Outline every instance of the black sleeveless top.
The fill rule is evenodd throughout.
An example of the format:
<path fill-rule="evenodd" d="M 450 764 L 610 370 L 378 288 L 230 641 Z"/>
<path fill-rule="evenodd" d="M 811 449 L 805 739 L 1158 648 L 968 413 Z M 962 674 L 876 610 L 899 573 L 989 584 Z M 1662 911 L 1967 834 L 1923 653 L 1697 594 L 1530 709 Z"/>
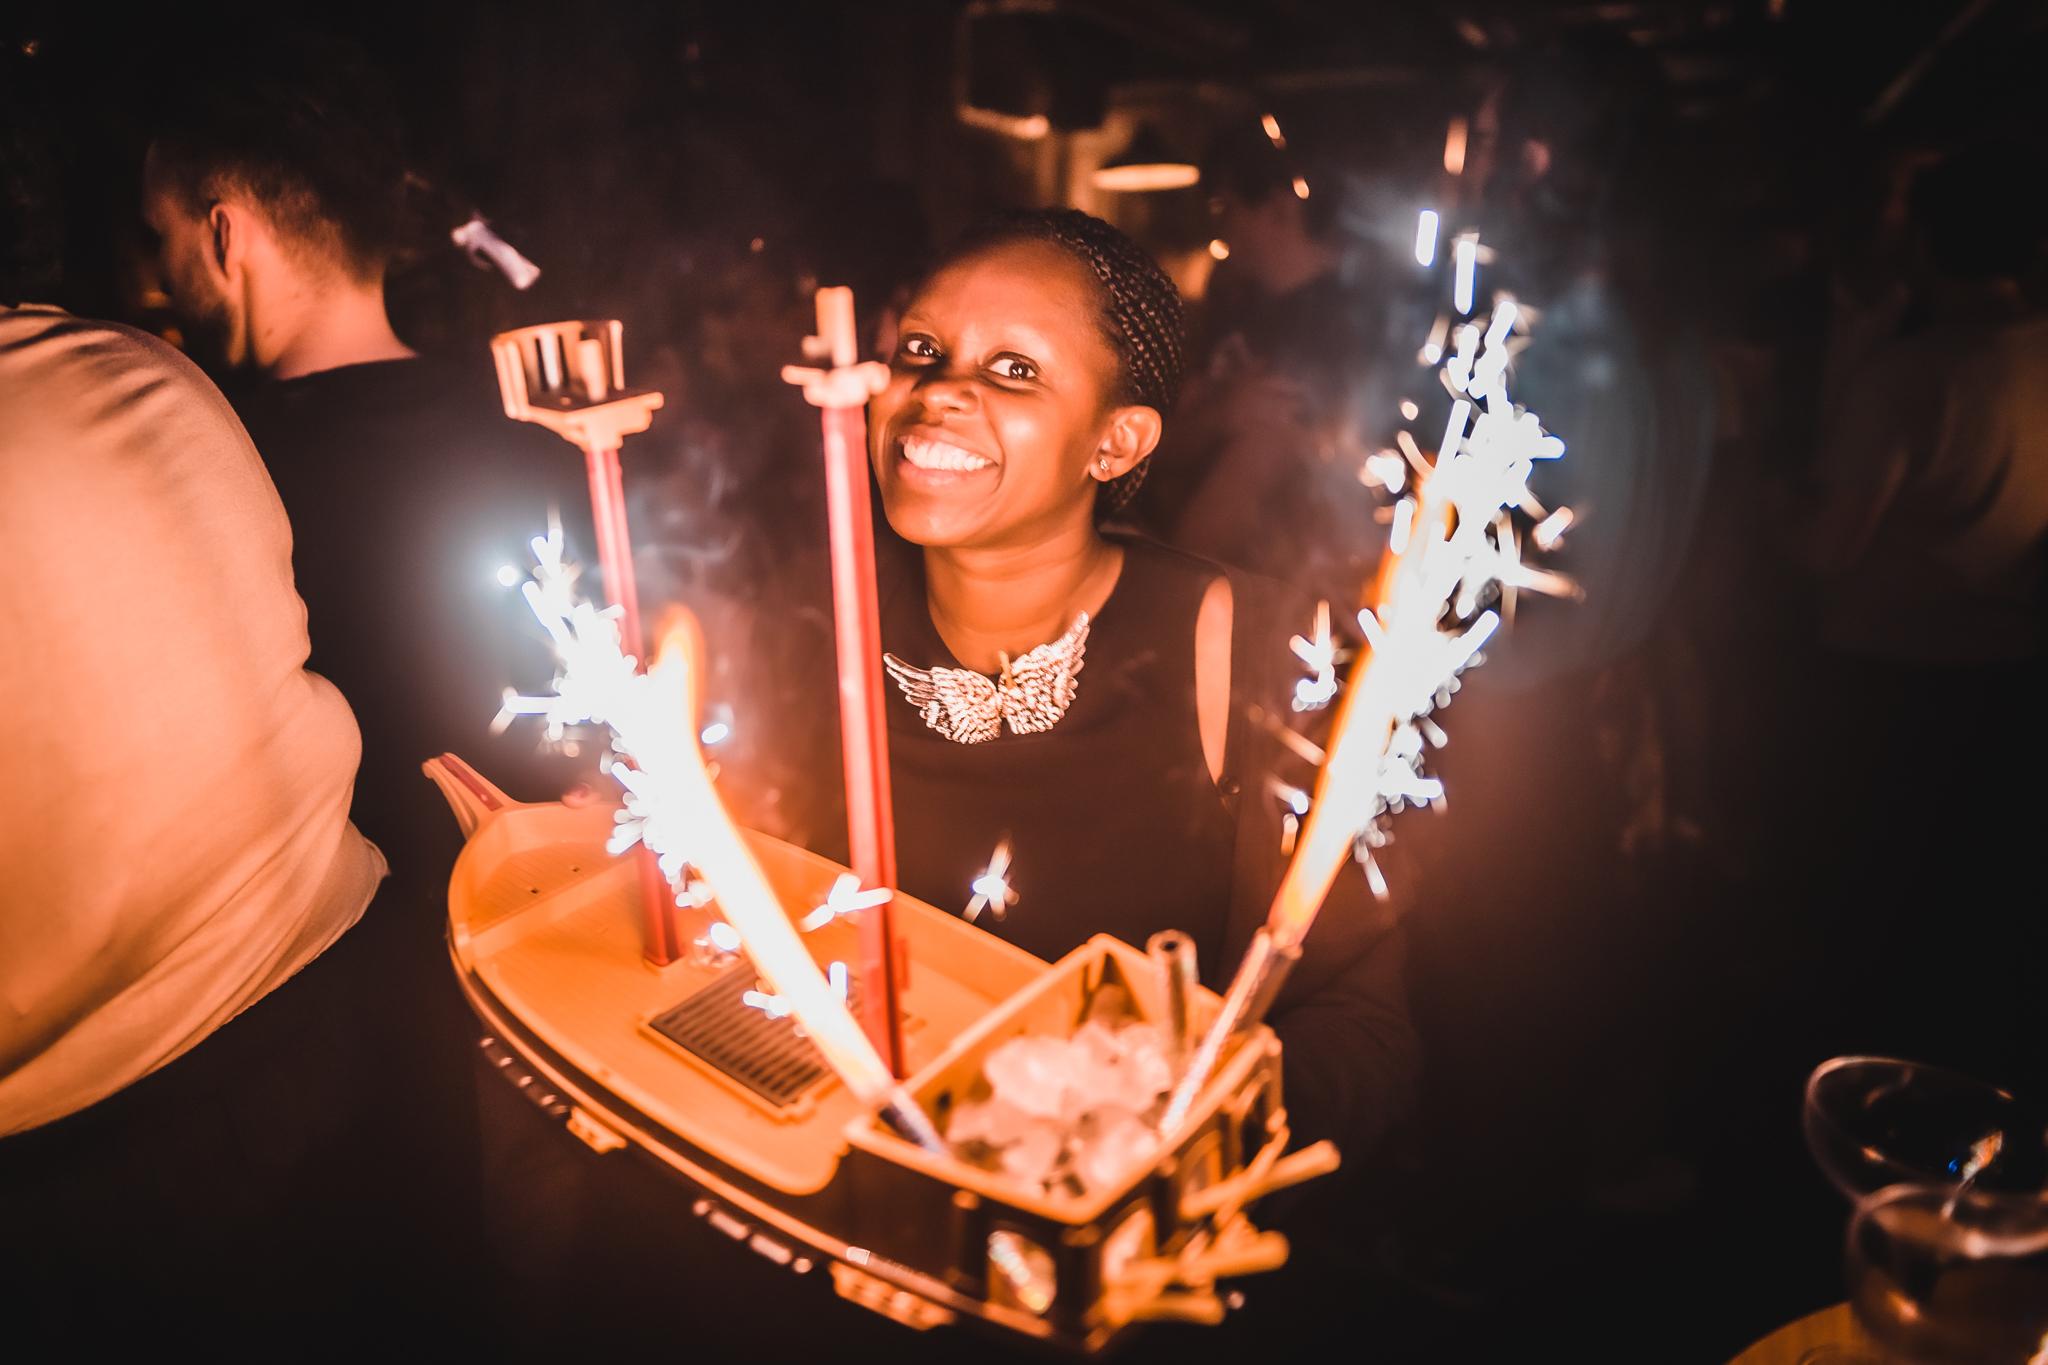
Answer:
<path fill-rule="evenodd" d="M 964 910 L 998 842 L 1008 841 L 1016 901 L 1001 918 L 985 909 L 977 925 L 1051 961 L 1103 931 L 1141 948 L 1152 932 L 1176 927 L 1195 939 L 1204 983 L 1225 987 L 1268 908 L 1286 862 L 1282 807 L 1269 783 L 1312 786 L 1314 772 L 1252 717 L 1261 710 L 1296 727 L 1329 717 L 1292 717 L 1287 697 L 1301 671 L 1286 641 L 1309 626 L 1313 607 L 1266 580 L 1233 572 L 1230 714 L 1222 783 L 1211 779 L 1202 749 L 1195 697 L 1195 629 L 1202 599 L 1222 568 L 1146 541 L 1127 540 L 1120 578 L 1091 625 L 1075 698 L 1057 726 L 1035 735 L 1003 731 L 983 744 L 961 745 L 932 730 L 886 674 L 884 680 L 900 886 L 941 909 Z M 1352 866 L 1341 873 L 1268 1017 L 1284 1046 L 1285 1091 L 1296 1141 L 1336 1137 L 1348 1161 L 1364 1153 L 1412 1104 L 1419 1049 L 1407 1013 L 1401 932 Z M 930 620 L 921 556 L 913 547 L 884 542 L 881 608 L 884 649 L 917 668 L 959 667 Z"/>
<path fill-rule="evenodd" d="M 943 908 L 964 908 L 999 841 L 1008 843 L 1015 905 L 982 911 L 976 924 L 1050 961 L 1104 930 L 1140 947 L 1156 931 L 1175 927 L 1193 936 L 1204 968 L 1213 972 L 1223 952 L 1231 889 L 1235 821 L 1204 757 L 1195 700 L 1195 628 L 1202 599 L 1219 569 L 1160 546 L 1132 541 L 1112 593 L 1091 622 L 1074 702 L 1051 730 L 1022 736 L 1008 729 L 980 744 L 959 744 L 932 730 L 890 679 L 884 680 L 900 883 L 908 893 Z M 881 604 L 884 647 L 918 668 L 959 667 L 930 619 L 921 569 L 913 568 L 890 585 Z"/>

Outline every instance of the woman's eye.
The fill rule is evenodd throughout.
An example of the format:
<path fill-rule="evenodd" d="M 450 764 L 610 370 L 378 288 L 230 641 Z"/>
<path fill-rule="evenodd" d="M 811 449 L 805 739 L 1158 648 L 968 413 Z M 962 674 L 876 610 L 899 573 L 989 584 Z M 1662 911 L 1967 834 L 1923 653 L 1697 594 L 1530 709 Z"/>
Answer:
<path fill-rule="evenodd" d="M 1022 381 L 1029 381 L 1038 378 L 1038 372 L 1035 366 L 1022 358 L 1011 356 L 997 358 L 992 367 L 1000 378 Z"/>
<path fill-rule="evenodd" d="M 938 352 L 934 343 L 928 338 L 921 336 L 911 336 L 903 339 L 899 347 L 900 354 L 905 357 L 926 360 L 937 358 Z"/>

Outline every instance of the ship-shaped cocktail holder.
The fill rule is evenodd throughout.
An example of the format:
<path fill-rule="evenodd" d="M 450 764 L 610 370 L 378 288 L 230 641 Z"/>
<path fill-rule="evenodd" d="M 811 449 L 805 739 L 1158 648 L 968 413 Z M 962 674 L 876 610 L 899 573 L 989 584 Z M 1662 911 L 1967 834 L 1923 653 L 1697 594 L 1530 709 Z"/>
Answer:
<path fill-rule="evenodd" d="M 972 1320 L 1080 1351 L 1099 1350 L 1135 1323 L 1162 1318 L 1218 1322 L 1226 1308 L 1217 1280 L 1278 1267 L 1288 1255 L 1284 1238 L 1252 1227 L 1245 1210 L 1262 1193 L 1331 1169 L 1336 1159 L 1326 1143 L 1289 1156 L 1278 1041 L 1261 1025 L 1235 1030 L 1191 1098 L 1119 1178 L 1055 1193 L 968 1160 L 934 1137 L 956 1110 L 986 1097 L 985 1060 L 1021 1035 L 1070 1036 L 1109 990 L 1129 1014 L 1187 1038 L 1209 1030 L 1224 1002 L 1199 986 L 1178 991 L 1157 958 L 1103 934 L 1050 965 L 942 909 L 895 893 L 887 948 L 878 958 L 855 914 L 808 926 L 800 941 L 813 962 L 862 961 L 856 993 L 872 1001 L 876 961 L 908 967 L 886 986 L 898 1004 L 895 1103 L 875 1104 L 802 1027 L 745 999 L 768 964 L 688 942 L 684 912 L 712 921 L 720 902 L 686 912 L 648 898 L 649 855 L 613 857 L 614 806 L 515 802 L 452 754 L 426 764 L 468 836 L 449 883 L 449 944 L 461 987 L 485 1028 L 484 1049 L 509 1080 L 598 1154 L 633 1151 L 682 1180 L 697 1196 L 687 1205 L 742 1247 L 803 1274 L 827 1267 L 840 1294 L 912 1327 Z M 618 498 L 617 435 L 643 428 L 660 396 L 625 390 L 616 322 L 525 329 L 495 342 L 509 415 L 544 422 L 591 453 L 593 499 Z M 829 901 L 848 869 L 761 833 L 736 834 L 792 928 Z M 806 395 L 829 409 L 865 402 L 844 336 L 838 349 L 812 348 L 831 368 L 807 372 Z M 620 603 L 615 564 L 630 566 L 621 501 L 597 510 L 610 596 Z M 851 303 L 824 293 L 821 335 Z M 623 399 L 630 398 L 640 426 L 612 422 Z M 676 706 L 675 724 L 696 730 L 690 704 Z M 921 1123 L 901 1122 L 905 1096 Z"/>

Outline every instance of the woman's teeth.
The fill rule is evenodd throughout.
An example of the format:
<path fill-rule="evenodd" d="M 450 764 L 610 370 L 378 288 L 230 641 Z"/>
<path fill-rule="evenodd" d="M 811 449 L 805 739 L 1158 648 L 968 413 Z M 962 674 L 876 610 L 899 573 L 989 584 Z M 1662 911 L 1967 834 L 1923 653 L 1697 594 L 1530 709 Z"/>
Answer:
<path fill-rule="evenodd" d="M 927 470 L 968 472 L 992 467 L 993 461 L 953 445 L 918 437 L 908 437 L 902 442 L 901 449 L 906 460 L 917 468 Z"/>

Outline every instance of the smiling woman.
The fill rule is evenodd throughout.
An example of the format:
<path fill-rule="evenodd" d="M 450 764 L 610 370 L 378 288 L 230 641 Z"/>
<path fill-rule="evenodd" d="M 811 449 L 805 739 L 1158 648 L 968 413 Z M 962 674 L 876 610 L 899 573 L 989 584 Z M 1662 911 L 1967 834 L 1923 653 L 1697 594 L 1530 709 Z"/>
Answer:
<path fill-rule="evenodd" d="M 869 450 L 891 527 L 920 553 L 883 595 L 884 659 L 900 693 L 888 705 L 900 877 L 904 890 L 938 904 L 963 903 L 999 847 L 1009 852 L 1006 903 L 988 902 L 979 924 L 1041 956 L 1054 959 L 1104 930 L 1135 944 L 1166 928 L 1192 935 L 1208 980 L 1220 985 L 1262 917 L 1283 865 L 1281 809 L 1265 795 L 1286 758 L 1254 715 L 1287 715 L 1287 638 L 1310 614 L 1273 587 L 1146 542 L 1103 534 L 1099 512 L 1133 491 L 1160 437 L 1180 379 L 1181 299 L 1145 251 L 1108 224 L 1075 211 L 1007 215 L 973 233 L 930 272 L 903 315 L 890 383 L 872 403 Z M 1333 1137 L 1354 1158 L 1409 1106 L 1416 1052 L 1402 985 L 1400 941 L 1353 871 L 1332 895 L 1350 904 L 1323 918 L 1273 1018 L 1286 1049 L 1287 1097 L 1300 1137 Z"/>

